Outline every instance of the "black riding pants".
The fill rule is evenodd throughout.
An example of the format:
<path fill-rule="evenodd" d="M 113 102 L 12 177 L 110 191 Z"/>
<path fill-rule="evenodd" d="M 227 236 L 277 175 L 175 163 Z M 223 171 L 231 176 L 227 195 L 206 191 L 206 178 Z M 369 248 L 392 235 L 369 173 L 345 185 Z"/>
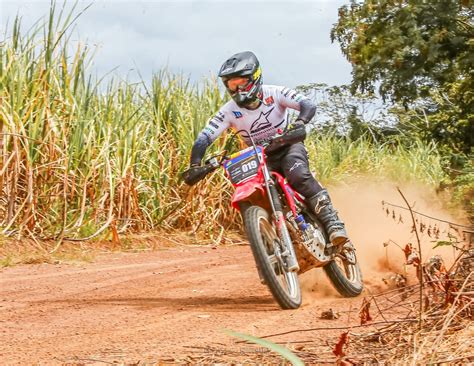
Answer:
<path fill-rule="evenodd" d="M 300 142 L 283 148 L 273 153 L 268 154 L 267 158 L 267 162 L 269 169 L 277 172 L 285 176 L 291 187 L 306 198 L 309 198 L 313 196 L 323 189 L 314 177 L 309 168 L 308 154 L 304 144 Z"/>

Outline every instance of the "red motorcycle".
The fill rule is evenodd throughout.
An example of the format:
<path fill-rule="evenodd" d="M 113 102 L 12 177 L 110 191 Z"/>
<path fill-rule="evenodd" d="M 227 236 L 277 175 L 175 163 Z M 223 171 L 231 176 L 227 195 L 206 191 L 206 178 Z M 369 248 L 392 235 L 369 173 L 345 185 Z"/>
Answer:
<path fill-rule="evenodd" d="M 332 284 L 342 296 L 351 297 L 359 295 L 363 289 L 362 275 L 357 259 L 354 246 L 350 241 L 339 247 L 332 246 L 322 224 L 318 220 L 311 209 L 307 207 L 303 197 L 291 188 L 284 177 L 277 172 L 269 171 L 267 167 L 265 152 L 285 145 L 303 141 L 312 129 L 314 125 L 308 125 L 279 134 L 270 140 L 257 145 L 252 141 L 252 146 L 228 156 L 224 153 L 208 159 L 204 166 L 183 172 L 183 176 L 190 185 L 196 184 L 209 173 L 222 166 L 235 189 L 232 199 L 232 206 L 241 212 L 245 229 L 256 263 L 261 282 L 268 286 L 274 298 L 283 309 L 295 309 L 301 305 L 302 297 L 298 278 L 299 274 L 316 267 L 323 267 Z"/>

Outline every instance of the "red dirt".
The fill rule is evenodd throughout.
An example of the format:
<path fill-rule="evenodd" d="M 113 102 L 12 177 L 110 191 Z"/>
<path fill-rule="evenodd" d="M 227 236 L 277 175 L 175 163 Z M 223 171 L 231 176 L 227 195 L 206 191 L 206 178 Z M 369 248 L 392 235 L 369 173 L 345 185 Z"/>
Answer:
<path fill-rule="evenodd" d="M 281 311 L 265 286 L 260 284 L 251 253 L 248 246 L 214 248 L 206 247 L 173 248 L 151 253 L 102 255 L 95 263 L 76 265 L 26 265 L 0 270 L 0 358 L 3 364 L 24 364 L 39 363 L 46 364 L 106 362 L 148 362 L 182 357 L 193 352 L 192 346 L 217 346 L 235 349 L 234 339 L 222 332 L 223 328 L 260 336 L 300 328 L 341 325 L 339 320 L 328 321 L 319 319 L 320 312 L 329 308 L 347 310 L 350 301 L 359 303 L 361 299 L 347 300 L 335 294 L 315 295 L 311 291 L 311 279 L 314 274 L 308 273 L 303 276 L 304 302 L 300 310 Z M 296 338 L 292 335 L 277 338 L 281 341 Z"/>

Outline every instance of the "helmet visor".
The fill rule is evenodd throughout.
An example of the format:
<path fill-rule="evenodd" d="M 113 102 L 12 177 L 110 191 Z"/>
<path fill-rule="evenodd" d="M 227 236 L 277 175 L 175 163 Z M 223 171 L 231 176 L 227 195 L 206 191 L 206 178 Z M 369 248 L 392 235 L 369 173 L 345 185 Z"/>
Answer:
<path fill-rule="evenodd" d="M 235 93 L 239 91 L 245 92 L 246 91 L 250 90 L 250 89 L 252 85 L 251 80 L 249 77 L 244 77 L 240 76 L 238 77 L 234 77 L 224 81 L 226 87 L 230 93 Z"/>

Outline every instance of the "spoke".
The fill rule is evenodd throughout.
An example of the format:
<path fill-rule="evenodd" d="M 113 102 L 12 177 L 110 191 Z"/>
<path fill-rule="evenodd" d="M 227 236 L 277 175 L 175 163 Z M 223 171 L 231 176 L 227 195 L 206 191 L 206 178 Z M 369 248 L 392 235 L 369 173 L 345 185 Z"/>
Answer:
<path fill-rule="evenodd" d="M 292 273 L 286 273 L 281 256 L 282 256 L 280 244 L 280 240 L 277 234 L 276 234 L 274 226 L 266 219 L 262 219 L 260 222 L 260 230 L 262 241 L 266 248 L 268 261 L 273 270 L 274 274 L 282 289 L 284 291 L 290 296 L 295 296 L 296 289 L 296 285 L 293 278 L 294 274 Z M 288 248 L 284 248 L 284 254 L 288 254 Z M 274 253 L 276 252 L 280 253 L 277 255 Z"/>

